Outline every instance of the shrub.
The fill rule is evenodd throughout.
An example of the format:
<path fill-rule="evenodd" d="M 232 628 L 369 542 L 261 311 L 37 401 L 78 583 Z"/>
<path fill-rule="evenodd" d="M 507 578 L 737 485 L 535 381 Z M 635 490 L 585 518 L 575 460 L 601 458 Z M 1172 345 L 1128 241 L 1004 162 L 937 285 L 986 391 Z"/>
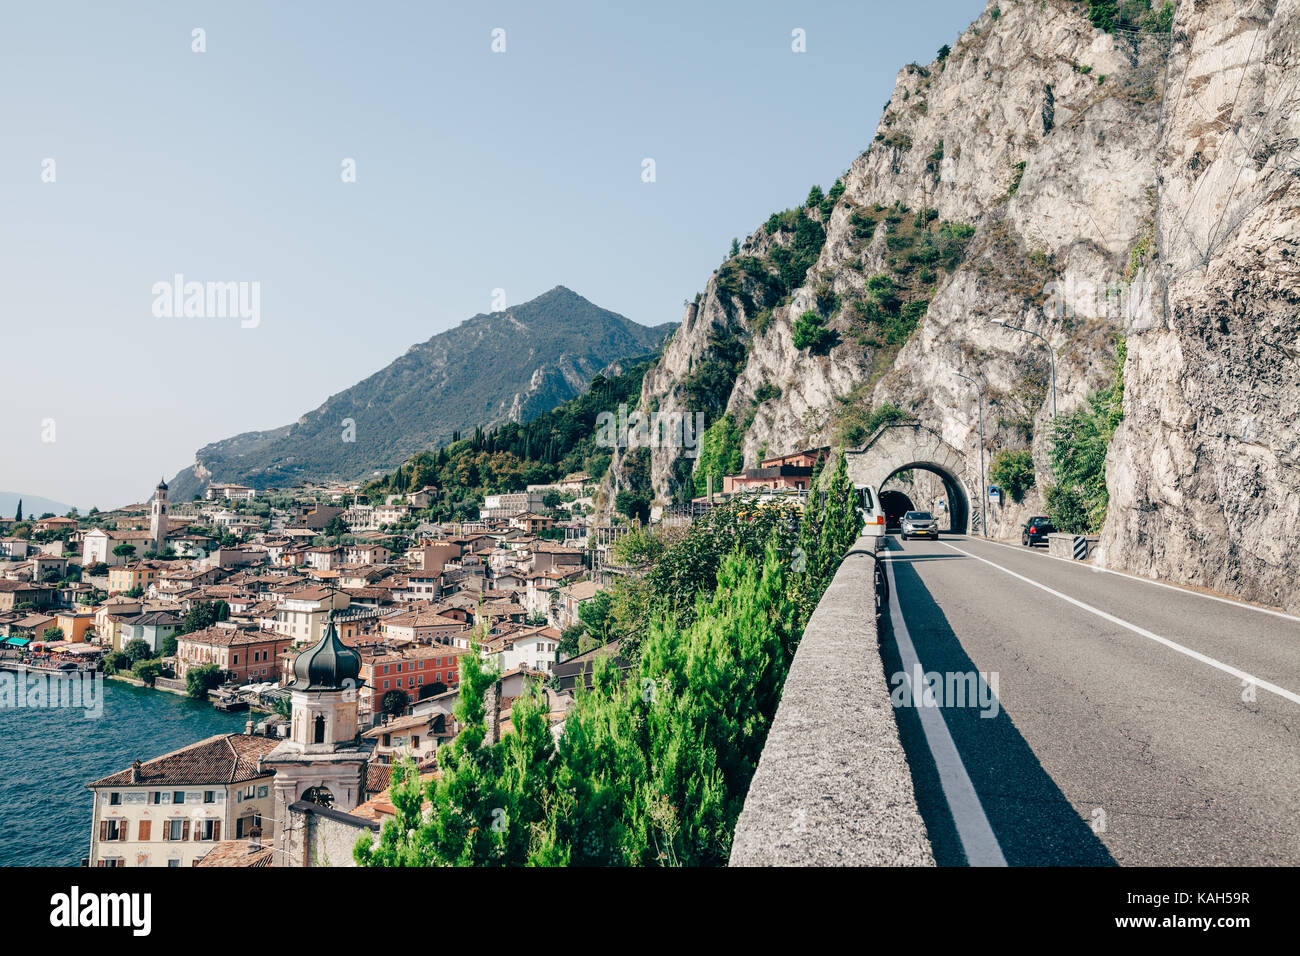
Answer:
<path fill-rule="evenodd" d="M 813 310 L 807 310 L 796 320 L 793 336 L 793 344 L 798 349 L 808 349 L 814 354 L 825 355 L 836 343 L 836 334 L 825 326 L 825 320 Z"/>
<path fill-rule="evenodd" d="M 1017 503 L 1021 502 L 1027 490 L 1035 484 L 1035 476 L 1032 452 L 1028 449 L 1020 450 L 1005 450 L 998 452 L 994 458 L 990 474 L 992 482 L 998 485 Z"/>
<path fill-rule="evenodd" d="M 1104 523 L 1108 506 L 1108 493 L 1105 482 L 1105 463 L 1110 441 L 1123 416 L 1123 374 L 1127 345 L 1120 339 L 1110 384 L 1092 393 L 1085 405 L 1075 411 L 1058 417 L 1053 429 L 1052 468 L 1060 494 L 1070 498 L 1061 498 L 1062 515 L 1073 517 L 1076 498 L 1086 515 L 1085 527 L 1071 533 L 1098 532 Z M 1057 523 L 1065 531 L 1065 522 Z"/>
<path fill-rule="evenodd" d="M 205 699 L 209 691 L 219 686 L 223 679 L 223 671 L 215 664 L 205 664 L 189 669 L 186 674 L 186 684 L 188 696 L 194 699 L 201 700 Z"/>

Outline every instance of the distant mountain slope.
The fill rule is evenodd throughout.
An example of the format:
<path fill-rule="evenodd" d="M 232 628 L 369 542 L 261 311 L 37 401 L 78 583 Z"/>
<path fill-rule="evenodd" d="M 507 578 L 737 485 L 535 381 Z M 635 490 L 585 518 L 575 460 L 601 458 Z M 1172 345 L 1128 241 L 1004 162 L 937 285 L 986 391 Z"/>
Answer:
<path fill-rule="evenodd" d="M 387 367 L 337 395 L 292 424 L 265 432 L 248 432 L 200 448 L 194 464 L 180 472 L 171 482 L 173 498 L 184 501 L 213 481 L 234 481 L 260 488 L 314 480 L 349 480 L 367 476 L 372 470 L 393 468 L 415 452 L 449 442 L 453 432 L 529 419 L 584 391 L 592 377 L 610 363 L 655 349 L 673 327 L 671 323 L 650 329 L 595 305 L 565 287 L 560 286 L 507 311 L 478 315 L 413 347 Z M 355 423 L 354 441 L 344 441 L 347 419 Z"/>
<path fill-rule="evenodd" d="M 10 492 L 0 492 L 0 517 L 9 518 L 14 517 L 18 502 L 21 501 L 23 505 L 23 514 L 25 518 L 33 518 L 49 512 L 62 517 L 71 509 L 71 505 L 66 504 L 34 495 Z"/>

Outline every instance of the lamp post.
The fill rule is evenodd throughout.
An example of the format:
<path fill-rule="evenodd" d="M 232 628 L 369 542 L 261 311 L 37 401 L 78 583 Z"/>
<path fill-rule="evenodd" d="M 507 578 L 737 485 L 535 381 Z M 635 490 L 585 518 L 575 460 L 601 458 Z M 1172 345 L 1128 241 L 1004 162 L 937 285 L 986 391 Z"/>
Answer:
<path fill-rule="evenodd" d="M 980 518 L 981 534 L 987 537 L 987 521 L 986 517 L 987 499 L 987 491 L 985 483 L 984 454 L 984 435 L 982 419 L 982 392 L 979 382 L 975 379 L 958 372 L 954 372 L 957 376 L 970 382 L 976 387 L 977 395 L 978 419 L 979 423 L 981 496 L 980 503 Z"/>
<path fill-rule="evenodd" d="M 1003 318 L 998 317 L 991 320 L 993 324 L 999 325 L 1008 330 L 1022 332 L 1029 334 L 1041 340 L 1047 347 L 1049 353 L 1051 373 L 1052 412 L 1054 421 L 1057 415 L 1056 390 L 1055 358 L 1054 351 L 1049 340 L 1041 334 L 1029 329 L 1011 325 Z"/>

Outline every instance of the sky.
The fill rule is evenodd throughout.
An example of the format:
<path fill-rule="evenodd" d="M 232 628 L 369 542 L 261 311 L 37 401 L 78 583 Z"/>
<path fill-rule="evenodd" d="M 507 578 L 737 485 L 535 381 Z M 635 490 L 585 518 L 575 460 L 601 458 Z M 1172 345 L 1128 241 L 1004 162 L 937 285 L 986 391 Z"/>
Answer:
<path fill-rule="evenodd" d="M 815 182 L 826 189 L 869 143 L 899 67 L 929 60 L 982 12 L 982 0 L 654 3 L 173 3 L 8 3 L 0 17 L 0 365 L 4 383 L 0 430 L 0 491 L 37 494 L 86 509 L 143 501 L 158 480 L 190 464 L 201 444 L 287 423 L 392 361 L 413 344 L 499 305 L 519 304 L 559 284 L 647 326 L 676 320 L 730 247 L 778 210 L 799 204 Z M 242 315 L 168 314 L 176 275 L 186 282 L 239 283 L 247 306 Z"/>

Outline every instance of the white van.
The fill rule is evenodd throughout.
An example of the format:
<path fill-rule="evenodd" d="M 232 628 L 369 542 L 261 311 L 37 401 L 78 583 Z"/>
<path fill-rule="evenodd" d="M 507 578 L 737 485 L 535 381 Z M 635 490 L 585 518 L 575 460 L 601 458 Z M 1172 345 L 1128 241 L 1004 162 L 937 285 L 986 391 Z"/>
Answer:
<path fill-rule="evenodd" d="M 862 534 L 870 536 L 883 537 L 886 533 L 886 521 L 884 512 L 880 505 L 879 498 L 874 489 L 867 485 L 854 485 L 858 500 L 858 508 L 863 517 L 864 524 Z"/>

